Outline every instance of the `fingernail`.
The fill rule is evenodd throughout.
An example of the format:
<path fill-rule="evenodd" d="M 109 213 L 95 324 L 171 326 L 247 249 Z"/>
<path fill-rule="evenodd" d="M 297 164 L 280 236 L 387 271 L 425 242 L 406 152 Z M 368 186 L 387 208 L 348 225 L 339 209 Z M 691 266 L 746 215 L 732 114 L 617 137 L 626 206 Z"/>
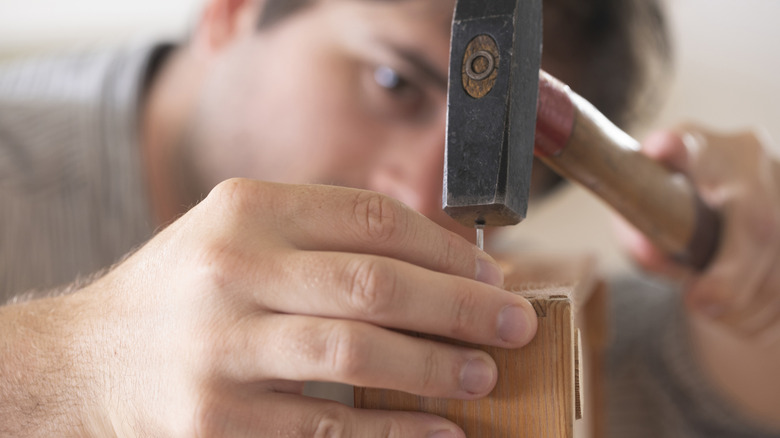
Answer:
<path fill-rule="evenodd" d="M 438 430 L 428 435 L 428 438 L 458 438 L 459 434 L 451 430 Z"/>
<path fill-rule="evenodd" d="M 476 280 L 488 284 L 500 287 L 503 286 L 503 273 L 500 267 L 493 262 L 481 258 L 477 258 L 476 269 Z"/>
<path fill-rule="evenodd" d="M 465 364 L 461 371 L 460 380 L 461 388 L 465 391 L 471 394 L 482 394 L 488 392 L 492 387 L 494 379 L 494 372 L 492 367 L 482 359 L 472 359 Z"/>
<path fill-rule="evenodd" d="M 497 331 L 498 337 L 503 341 L 512 344 L 520 344 L 527 340 L 528 334 L 528 329 L 529 325 L 527 321 L 528 316 L 521 306 L 511 305 L 503 308 L 499 314 L 498 318 Z"/>

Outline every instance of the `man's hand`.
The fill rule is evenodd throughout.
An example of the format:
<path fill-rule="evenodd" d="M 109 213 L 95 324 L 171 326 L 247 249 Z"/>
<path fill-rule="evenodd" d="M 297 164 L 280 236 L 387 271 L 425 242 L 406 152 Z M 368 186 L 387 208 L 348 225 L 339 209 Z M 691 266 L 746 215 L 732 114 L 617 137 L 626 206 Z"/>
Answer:
<path fill-rule="evenodd" d="M 698 273 L 686 269 L 665 258 L 650 242 L 623 221 L 619 229 L 622 239 L 629 251 L 644 268 L 680 279 L 686 286 L 686 305 L 690 312 L 694 339 L 704 366 L 719 385 L 750 411 L 770 420 L 780 418 L 780 385 L 775 373 L 780 367 L 780 162 L 770 154 L 768 141 L 750 132 L 731 135 L 718 135 L 697 126 L 687 125 L 673 131 L 655 133 L 643 143 L 643 152 L 674 170 L 688 176 L 706 202 L 722 214 L 722 225 L 720 246 L 714 259 L 705 271 Z"/>
<path fill-rule="evenodd" d="M 26 400 L 31 409 L 17 413 L 27 425 L 37 422 L 62 434 L 87 424 L 112 424 L 116 430 L 131 430 L 143 436 L 331 436 L 389 436 L 396 437 L 463 436 L 454 424 L 431 415 L 357 410 L 335 403 L 302 397 L 303 381 L 326 381 L 399 390 L 426 396 L 472 399 L 489 394 L 498 376 L 494 361 L 483 352 L 408 336 L 399 330 L 429 333 L 470 342 L 512 348 L 527 344 L 536 332 L 535 312 L 526 300 L 498 288 L 504 279 L 495 261 L 462 238 L 441 228 L 390 198 L 364 191 L 322 186 L 287 186 L 233 179 L 218 186 L 205 200 L 101 279 L 71 296 L 1 309 L 0 321 L 37 319 L 34 325 L 55 339 L 43 366 L 26 370 L 33 376 L 40 367 L 52 372 L 38 391 L 24 391 L 34 378 L 13 380 L 12 363 L 0 364 L 0 378 L 17 382 L 15 397 L 44 398 L 47 389 L 75 393 L 47 399 L 65 401 L 54 409 L 34 409 L 37 400 Z M 18 365 L 41 351 L 29 347 L 19 351 L 30 331 L 21 331 L 2 324 L 3 335 L 13 332 L 2 353 L 15 355 Z M 62 328 L 61 336 L 52 335 L 51 321 Z M 27 305 L 47 310 L 49 316 L 37 314 Z M 36 430 L 19 428 L 18 437 Z"/>

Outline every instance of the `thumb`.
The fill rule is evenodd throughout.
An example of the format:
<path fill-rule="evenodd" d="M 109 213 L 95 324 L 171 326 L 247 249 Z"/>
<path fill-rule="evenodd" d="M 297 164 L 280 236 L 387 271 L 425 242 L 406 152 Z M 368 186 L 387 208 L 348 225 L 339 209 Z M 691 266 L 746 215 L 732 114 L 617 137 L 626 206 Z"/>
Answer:
<path fill-rule="evenodd" d="M 680 173 L 690 176 L 690 159 L 691 151 L 698 142 L 694 137 L 694 135 L 680 130 L 676 131 L 662 130 L 650 134 L 643 142 L 641 146 L 641 152 L 650 158 L 662 164 L 671 171 Z"/>

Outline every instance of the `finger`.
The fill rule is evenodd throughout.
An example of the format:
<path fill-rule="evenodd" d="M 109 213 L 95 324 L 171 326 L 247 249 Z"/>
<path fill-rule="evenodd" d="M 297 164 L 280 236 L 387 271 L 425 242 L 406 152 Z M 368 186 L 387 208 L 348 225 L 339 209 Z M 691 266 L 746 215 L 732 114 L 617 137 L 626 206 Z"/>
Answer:
<path fill-rule="evenodd" d="M 728 183 L 739 183 L 757 176 L 758 165 L 765 165 L 771 173 L 770 159 L 761 139 L 751 132 L 746 132 L 727 135 L 716 134 L 694 125 L 683 125 L 676 130 L 682 139 L 688 155 L 687 164 L 687 172 L 705 200 L 717 206 L 722 204 L 728 193 L 729 187 Z"/>
<path fill-rule="evenodd" d="M 740 311 L 727 312 L 721 317 L 723 323 L 738 330 L 741 335 L 760 340 L 776 341 L 780 324 L 780 294 L 778 294 L 778 285 L 780 285 L 780 270 L 774 268 L 753 296 L 749 303 Z M 776 259 L 773 266 L 777 266 L 780 261 Z"/>
<path fill-rule="evenodd" d="M 675 262 L 666 254 L 657 248 L 646 236 L 621 216 L 613 215 L 614 230 L 621 244 L 635 262 L 644 270 L 668 277 L 682 282 L 690 276 L 690 269 Z"/>
<path fill-rule="evenodd" d="M 217 204 L 212 210 L 237 211 L 239 216 L 250 221 L 250 225 L 242 225 L 249 236 L 270 226 L 277 235 L 272 237 L 283 240 L 294 247 L 305 250 L 321 250 L 358 253 L 368 253 L 400 259 L 432 270 L 475 279 L 495 285 L 503 285 L 503 274 L 494 259 L 461 237 L 438 226 L 423 216 L 389 197 L 368 191 L 326 186 L 297 186 L 265 183 L 246 180 L 230 180 L 219 185 L 209 196 L 211 204 Z"/>
<path fill-rule="evenodd" d="M 694 134 L 677 131 L 659 131 L 648 136 L 642 144 L 642 152 L 650 158 L 663 164 L 670 170 L 688 175 L 689 167 L 689 154 L 688 149 L 692 143 L 696 141 Z"/>
<path fill-rule="evenodd" d="M 749 306 L 766 281 L 775 265 L 780 249 L 780 212 L 778 188 L 774 184 L 773 166 L 761 144 L 755 137 L 741 135 L 708 140 L 714 149 L 705 157 L 703 152 L 702 161 L 717 161 L 716 157 L 731 162 L 730 170 L 717 173 L 710 169 L 701 171 L 710 173 L 705 177 L 715 183 L 711 193 L 713 198 L 718 199 L 724 220 L 723 233 L 721 237 L 721 247 L 710 269 L 694 283 L 690 291 L 689 303 L 711 315 L 743 310 Z"/>
<path fill-rule="evenodd" d="M 230 399 L 214 400 L 202 408 L 195 436 L 226 438 L 281 436 L 292 438 L 335 436 L 346 438 L 380 437 L 395 438 L 465 438 L 465 433 L 454 424 L 442 418 L 430 414 L 406 412 L 396 412 L 354 409 L 334 402 L 313 399 L 297 395 L 265 393 L 262 398 L 238 403 Z"/>
<path fill-rule="evenodd" d="M 261 290 L 251 283 L 246 286 L 257 290 L 255 299 L 261 307 L 278 312 L 313 315 L 333 318 L 357 320 L 387 327 L 438 335 L 474 343 L 493 345 L 506 348 L 515 348 L 528 344 L 535 334 L 537 327 L 536 313 L 528 301 L 516 294 L 472 280 L 431 271 L 414 265 L 389 258 L 351 254 L 295 251 L 268 261 L 276 275 L 266 279 Z M 285 293 L 269 293 L 270 290 L 279 290 Z"/>
<path fill-rule="evenodd" d="M 721 247 L 710 269 L 692 285 L 689 291 L 688 302 L 695 308 L 703 311 L 713 317 L 721 317 L 732 312 L 741 312 L 755 304 L 756 297 L 776 267 L 780 245 L 780 233 L 777 227 L 780 223 L 780 214 L 776 207 L 762 201 L 767 198 L 762 195 L 760 190 L 756 189 L 735 199 L 723 207 L 726 224 L 721 240 Z M 778 224 L 773 226 L 769 223 Z"/>
<path fill-rule="evenodd" d="M 464 399 L 473 399 L 487 395 L 495 385 L 497 374 L 496 366 L 491 357 L 484 352 L 413 337 L 383 329 L 369 324 L 293 315 L 273 315 L 260 318 L 245 319 L 229 343 L 233 346 L 224 359 L 228 367 L 227 373 L 239 381 L 280 380 L 337 382 L 359 386 L 398 390 L 425 396 Z"/>

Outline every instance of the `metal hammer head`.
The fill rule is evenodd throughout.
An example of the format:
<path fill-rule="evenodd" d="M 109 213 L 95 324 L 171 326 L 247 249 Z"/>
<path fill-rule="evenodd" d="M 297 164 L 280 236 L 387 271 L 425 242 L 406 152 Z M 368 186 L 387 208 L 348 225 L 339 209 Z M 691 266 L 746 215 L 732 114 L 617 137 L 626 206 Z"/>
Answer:
<path fill-rule="evenodd" d="M 499 226 L 516 224 L 525 217 L 529 197 L 531 170 L 533 157 L 542 38 L 542 0 L 457 0 L 453 22 L 450 61 L 447 127 L 443 198 L 444 210 L 460 223 L 470 227 L 477 225 Z"/>

